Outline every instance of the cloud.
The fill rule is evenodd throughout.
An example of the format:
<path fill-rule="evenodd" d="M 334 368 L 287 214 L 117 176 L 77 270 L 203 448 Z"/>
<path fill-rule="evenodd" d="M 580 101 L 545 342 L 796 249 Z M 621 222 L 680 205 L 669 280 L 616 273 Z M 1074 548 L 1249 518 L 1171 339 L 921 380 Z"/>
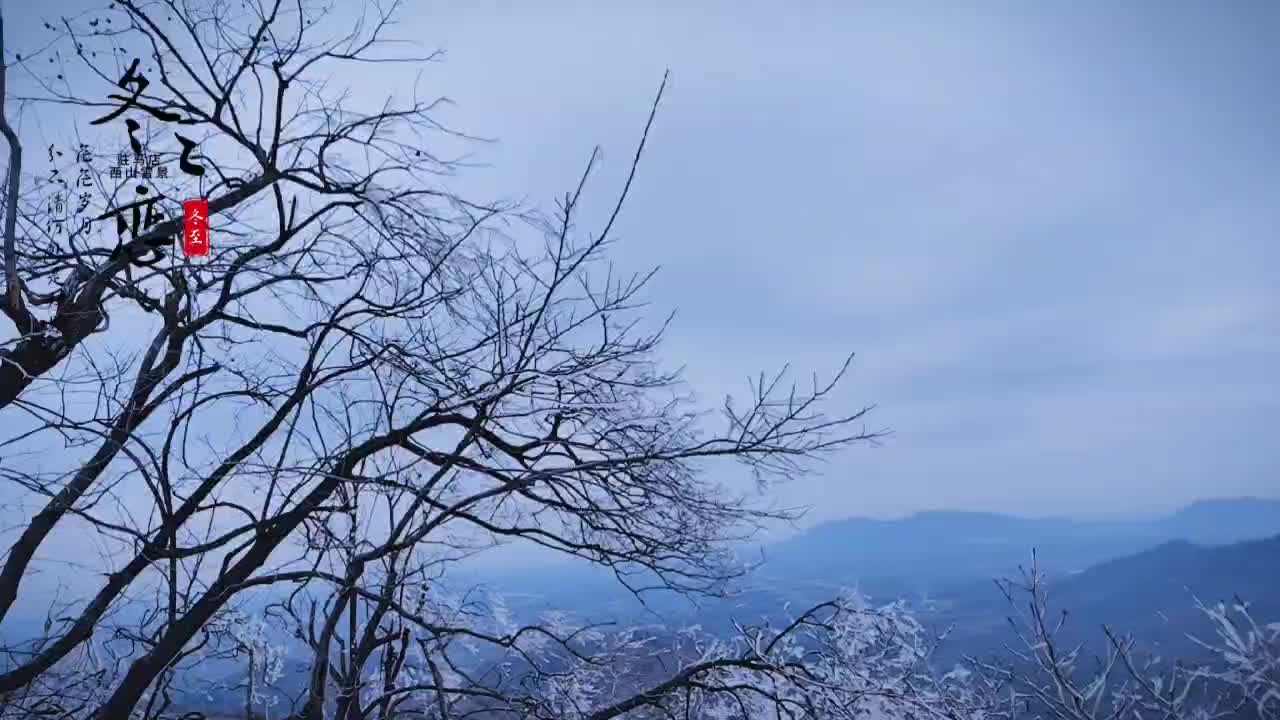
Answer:
<path fill-rule="evenodd" d="M 674 78 L 623 224 L 619 262 L 634 269 L 663 265 L 648 294 L 657 311 L 679 308 L 666 353 L 713 404 L 759 370 L 791 361 L 800 369 L 830 370 L 848 350 L 859 353 L 842 402 L 880 404 L 877 420 L 898 431 L 882 449 L 850 452 L 781 492 L 784 501 L 818 505 L 816 518 L 940 507 L 975 507 L 1021 512 L 1092 512 L 1172 506 L 1201 496 L 1280 492 L 1280 459 L 1256 430 L 1280 400 L 1271 369 L 1280 359 L 1275 341 L 1280 214 L 1267 192 L 1280 178 L 1280 148 L 1273 135 L 1280 70 L 1263 62 L 1278 13 L 1262 6 L 1223 14 L 1201 4 L 1153 7 L 971 7 L 942 15 L 937 4 L 839 6 L 812 2 L 783 13 L 756 5 L 699 4 L 697 8 L 548 6 L 504 16 L 432 5 L 423 12 L 452 54 L 446 70 L 460 121 L 504 139 L 491 187 L 519 186 L 541 198 L 563 191 L 589 146 L 601 141 L 607 152 L 598 192 L 616 188 L 657 77 L 669 66 Z"/>

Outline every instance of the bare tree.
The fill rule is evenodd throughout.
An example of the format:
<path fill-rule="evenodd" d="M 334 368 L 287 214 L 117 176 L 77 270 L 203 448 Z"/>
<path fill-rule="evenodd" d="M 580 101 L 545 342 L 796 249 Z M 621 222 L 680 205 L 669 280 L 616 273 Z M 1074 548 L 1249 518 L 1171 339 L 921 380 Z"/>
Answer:
<path fill-rule="evenodd" d="M 1165 658 L 1142 647 L 1138 638 L 1105 625 L 1100 629 L 1103 651 L 1100 655 L 1090 654 L 1082 643 L 1066 643 L 1061 639 L 1070 614 L 1064 609 L 1054 612 L 1049 604 L 1049 582 L 1034 560 L 1018 580 L 1003 580 L 997 583 L 1015 613 L 1009 620 L 1015 642 L 1006 646 L 1006 656 L 995 660 L 967 659 L 974 677 L 981 678 L 985 687 L 1004 687 L 1009 692 L 1011 717 L 1044 717 L 1095 720 L 1130 718 L 1162 718 L 1166 720 L 1209 720 L 1213 718 L 1255 718 L 1266 720 L 1280 717 L 1280 625 L 1260 626 L 1249 613 L 1248 604 L 1238 599 L 1233 606 L 1196 604 L 1214 629 L 1215 638 L 1195 641 L 1207 653 L 1205 658 Z"/>
<path fill-rule="evenodd" d="M 782 627 L 742 623 L 728 639 L 691 629 L 613 628 L 551 614 L 535 621 L 511 618 L 498 598 L 449 586 L 450 569 L 496 543 L 527 542 L 604 567 L 641 598 L 654 589 L 716 595 L 743 570 L 727 547 L 763 523 L 789 516 L 710 483 L 701 471 L 710 460 L 736 460 L 761 480 L 787 478 L 826 453 L 876 437 L 859 426 L 866 411 L 823 415 L 836 381 L 796 387 L 781 374 L 756 379 L 742 408 L 726 403 L 719 432 L 656 359 L 663 327 L 646 328 L 640 296 L 649 275 L 618 276 L 607 262 L 612 236 L 663 92 L 654 101 L 626 180 L 595 233 L 577 229 L 595 156 L 552 216 L 463 199 L 447 188 L 453 164 L 431 149 L 455 136 L 435 120 L 440 98 L 362 107 L 328 77 L 434 57 L 385 55 L 394 6 L 367 5 L 359 22 L 318 4 L 121 1 L 108 10 L 49 24 L 50 46 L 21 58 L 0 46 L 0 126 L 10 150 L 5 196 L 3 310 L 15 332 L 0 347 L 0 476 L 20 522 L 0 567 L 0 619 L 13 623 L 24 600 L 44 607 L 41 627 L 0 646 L 0 718 L 160 718 L 183 714 L 193 691 L 233 694 L 241 714 L 348 720 L 408 718 L 966 718 L 1277 717 L 1280 713 L 1280 630 L 1253 622 L 1246 605 L 1202 606 L 1218 637 L 1201 645 L 1217 664 L 1169 664 L 1141 654 L 1134 638 L 1105 628 L 1106 651 L 1093 668 L 1079 647 L 1063 647 L 1038 568 L 1003 588 L 1017 610 L 1018 643 L 1002 663 L 973 660 L 942 674 L 932 665 L 937 639 L 900 604 L 876 607 L 849 596 L 794 614 Z M 51 232 L 41 220 L 49 185 L 24 174 L 18 109 L 34 106 L 83 117 L 113 114 L 124 103 L 126 117 L 157 119 L 139 140 L 172 147 L 173 126 L 198 139 L 204 176 L 173 185 L 177 192 L 207 195 L 219 241 L 207 263 L 172 258 L 171 239 L 182 224 L 172 200 L 161 201 L 162 221 L 133 231 L 117 250 L 99 245 L 93 231 Z M 77 90 L 41 64 L 60 46 L 97 89 Z M 49 558 L 70 544 L 82 569 L 48 595 Z M 98 181 L 104 215 L 135 199 L 135 182 Z M 32 97 L 12 93 L 14 70 L 39 87 Z"/>
<path fill-rule="evenodd" d="M 780 374 L 755 381 L 742 408 L 726 403 L 719 432 L 655 358 L 663 327 L 646 329 L 639 299 L 649 275 L 618 276 L 605 259 L 662 93 L 655 100 L 628 175 L 604 223 L 591 234 L 575 229 L 595 155 L 551 217 L 460 199 L 443 181 L 454 166 L 429 151 L 433 139 L 450 136 L 433 118 L 436 98 L 361 110 L 326 79 L 342 65 L 357 73 L 389 63 L 432 59 L 382 55 L 395 6 L 367 5 L 359 22 L 310 4 L 122 0 L 109 9 L 48 27 L 85 75 L 110 90 L 101 101 L 35 69 L 37 53 L 5 67 L 27 69 L 42 92 L 22 100 L 66 112 L 158 118 L 197 134 L 205 173 L 185 190 L 206 195 L 219 239 L 207 263 L 167 256 L 180 216 L 134 231 L 118 250 L 94 246 L 91 232 L 50 233 L 39 220 L 40 184 L 22 196 L 19 138 L 5 120 L 11 154 L 5 240 L 5 312 L 17 334 L 0 349 L 0 476 L 35 509 L 27 515 L 0 568 L 0 621 L 30 592 L 41 552 L 70 537 L 93 538 L 105 563 L 61 601 L 37 637 L 8 643 L 0 683 L 4 713 L 113 719 L 171 714 L 175 684 L 183 668 L 221 656 L 248 656 L 249 678 L 272 675 L 261 642 L 231 631 L 249 611 L 290 628 L 308 649 L 311 669 L 301 717 L 392 718 L 398 709 L 455 718 L 479 707 L 536 717 L 550 713 L 543 695 L 474 671 L 449 654 L 463 641 L 520 653 L 535 678 L 553 677 L 523 645 L 536 637 L 576 653 L 577 636 L 539 625 L 502 632 L 489 631 L 465 608 L 430 603 L 430 581 L 480 547 L 518 539 L 606 567 L 638 595 L 658 586 L 686 593 L 717 593 L 741 571 L 726 546 L 766 521 L 788 516 L 711 484 L 700 471 L 708 460 L 735 460 L 762 480 L 789 477 L 821 455 L 876 436 L 859 426 L 866 409 L 828 417 L 821 408 L 839 379 L 797 387 Z M 621 716 L 675 689 L 744 697 L 758 690 L 710 679 L 728 667 L 763 670 L 759 635 L 739 660 L 687 667 L 652 690 L 593 713 L 598 718 Z M 104 214 L 135 198 L 125 182 L 104 189 Z"/>

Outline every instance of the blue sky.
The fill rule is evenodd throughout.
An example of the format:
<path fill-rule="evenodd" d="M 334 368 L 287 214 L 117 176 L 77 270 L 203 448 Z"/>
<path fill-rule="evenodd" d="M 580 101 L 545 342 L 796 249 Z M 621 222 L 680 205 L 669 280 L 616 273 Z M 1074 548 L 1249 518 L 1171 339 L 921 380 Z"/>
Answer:
<path fill-rule="evenodd" d="M 623 269 L 663 268 L 646 293 L 656 317 L 678 311 L 663 354 L 711 406 L 745 388 L 747 376 L 791 362 L 800 370 L 830 373 L 850 351 L 858 358 L 839 399 L 849 407 L 877 404 L 872 424 L 894 430 L 881 447 L 854 449 L 777 492 L 782 503 L 814 506 L 807 523 L 849 515 L 891 515 L 938 508 L 1081 515 L 1161 512 L 1201 497 L 1280 494 L 1280 452 L 1276 448 L 1280 355 L 1280 140 L 1280 5 L 1265 2 L 899 3 L 449 3 L 408 2 L 397 34 L 446 51 L 444 60 L 422 71 L 420 86 L 455 101 L 443 118 L 459 130 L 499 141 L 467 147 L 480 166 L 458 178 L 455 187 L 478 196 L 515 196 L 547 205 L 575 182 L 594 144 L 606 152 L 588 209 L 599 218 L 614 198 L 661 76 L 670 68 L 671 82 L 622 225 L 616 261 Z M 415 71 L 335 78 L 373 101 L 406 89 Z M 8 9 L 10 29 L 59 11 L 56 4 Z"/>

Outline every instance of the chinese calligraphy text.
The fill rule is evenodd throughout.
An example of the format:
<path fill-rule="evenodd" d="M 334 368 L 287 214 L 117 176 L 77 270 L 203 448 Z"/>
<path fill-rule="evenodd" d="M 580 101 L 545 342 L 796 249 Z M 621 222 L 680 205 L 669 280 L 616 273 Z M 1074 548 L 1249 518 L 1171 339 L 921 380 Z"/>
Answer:
<path fill-rule="evenodd" d="M 184 201 L 184 253 L 189 257 L 204 257 L 209 255 L 210 250 L 208 230 L 208 203 L 206 198 L 198 198 Z"/>

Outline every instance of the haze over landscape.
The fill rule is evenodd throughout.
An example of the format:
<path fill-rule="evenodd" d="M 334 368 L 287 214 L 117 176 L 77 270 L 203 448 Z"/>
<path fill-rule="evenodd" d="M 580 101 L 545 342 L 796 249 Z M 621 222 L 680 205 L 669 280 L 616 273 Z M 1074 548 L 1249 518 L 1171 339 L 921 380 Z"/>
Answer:
<path fill-rule="evenodd" d="M 1280 202 L 1280 3 L 1130 2 L 589 3 L 179 2 L 59 0 L 2 7 L 6 137 L 23 165 L 6 189 L 5 288 L 0 327 L 0 720 L 171 720 L 191 711 L 223 718 L 310 720 L 861 717 L 1280 718 Z M 178 235 L 184 198 L 208 196 L 212 258 L 193 261 L 165 234 L 159 264 L 128 265 L 110 246 L 163 235 L 109 219 L 143 179 L 104 172 L 127 149 L 129 117 L 175 171 L 148 179 Z M 75 177 L 82 142 L 96 170 L 84 234 L 51 231 L 52 176 Z M 151 107 L 93 124 L 136 87 L 121 79 L 137 56 Z M 197 138 L 206 176 L 180 173 L 175 130 Z M 195 118 L 185 125 L 156 119 L 163 108 Z"/>

